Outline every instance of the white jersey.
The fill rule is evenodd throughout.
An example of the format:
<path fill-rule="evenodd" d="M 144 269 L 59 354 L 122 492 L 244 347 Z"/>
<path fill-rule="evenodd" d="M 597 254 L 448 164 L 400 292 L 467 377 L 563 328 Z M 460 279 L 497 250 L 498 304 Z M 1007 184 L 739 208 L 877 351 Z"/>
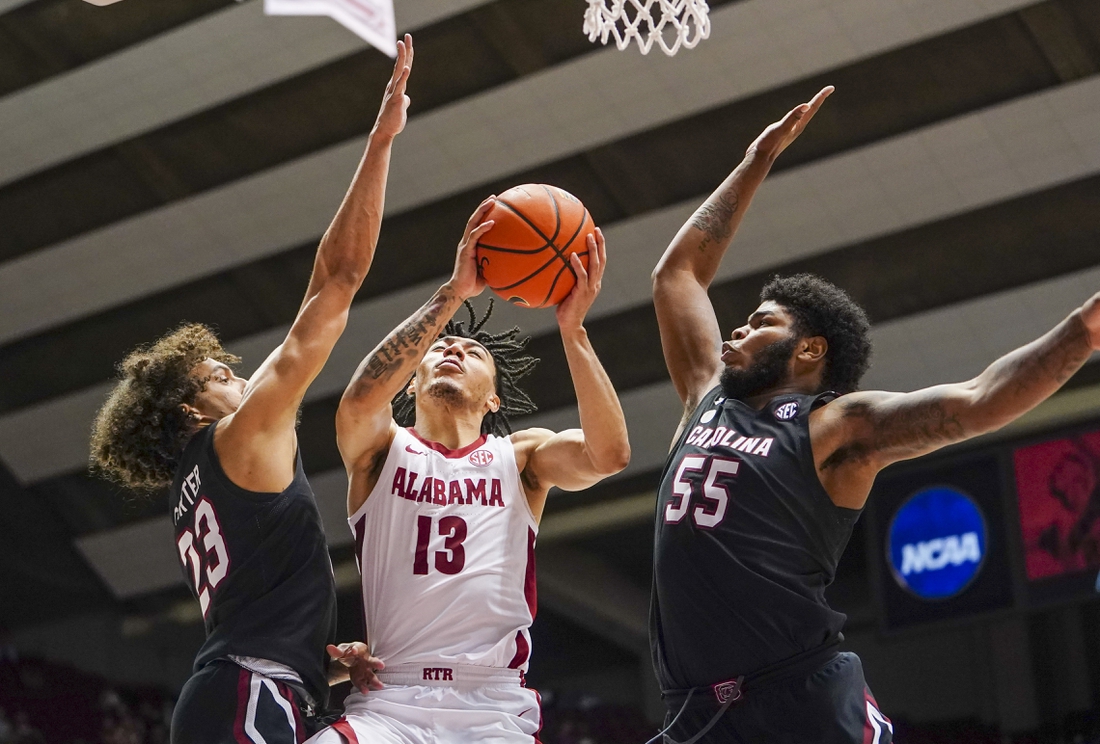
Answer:
<path fill-rule="evenodd" d="M 527 670 L 530 652 L 529 628 L 536 611 L 534 552 L 537 524 L 522 488 L 512 441 L 488 435 L 459 450 L 450 450 L 436 443 L 421 440 L 412 429 L 398 428 L 380 477 L 362 507 L 350 518 L 362 579 L 365 625 L 372 652 L 390 667 L 411 664 L 467 665 Z"/>

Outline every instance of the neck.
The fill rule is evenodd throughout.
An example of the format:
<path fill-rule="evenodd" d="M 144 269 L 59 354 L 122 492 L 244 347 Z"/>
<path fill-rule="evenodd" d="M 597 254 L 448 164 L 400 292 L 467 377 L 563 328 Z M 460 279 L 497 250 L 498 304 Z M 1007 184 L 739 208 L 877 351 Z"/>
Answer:
<path fill-rule="evenodd" d="M 757 410 L 763 409 L 769 401 L 779 396 L 788 394 L 809 395 L 814 395 L 818 392 L 820 386 L 813 381 L 803 380 L 790 380 L 762 391 L 757 394 L 740 399 L 746 404 Z"/>
<path fill-rule="evenodd" d="M 449 449 L 460 449 L 476 441 L 481 435 L 481 425 L 483 417 L 482 412 L 460 411 L 424 406 L 418 402 L 416 408 L 416 420 L 415 429 L 420 436 L 429 441 L 436 442 Z"/>

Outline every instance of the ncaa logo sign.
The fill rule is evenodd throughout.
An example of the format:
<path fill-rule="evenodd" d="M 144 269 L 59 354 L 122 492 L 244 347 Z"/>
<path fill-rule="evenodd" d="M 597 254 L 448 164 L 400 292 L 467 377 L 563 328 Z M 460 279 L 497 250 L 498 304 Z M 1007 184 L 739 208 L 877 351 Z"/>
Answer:
<path fill-rule="evenodd" d="M 475 452 L 471 453 L 468 459 L 470 463 L 476 466 L 484 467 L 490 464 L 493 460 L 493 454 L 487 450 L 476 450 Z"/>
<path fill-rule="evenodd" d="M 976 503 L 967 495 L 952 487 L 938 486 L 919 491 L 904 502 L 894 515 L 889 527 L 887 542 L 887 559 L 895 579 L 900 586 L 918 597 L 928 600 L 943 600 L 959 595 L 972 583 L 981 570 L 986 550 L 987 532 L 984 517 Z"/>

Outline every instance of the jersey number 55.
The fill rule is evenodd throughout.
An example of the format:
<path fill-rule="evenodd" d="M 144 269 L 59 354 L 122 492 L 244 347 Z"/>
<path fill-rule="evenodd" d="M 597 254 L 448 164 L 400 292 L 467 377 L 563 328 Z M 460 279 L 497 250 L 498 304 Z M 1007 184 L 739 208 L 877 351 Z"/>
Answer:
<path fill-rule="evenodd" d="M 697 503 L 691 511 L 692 520 L 696 526 L 705 529 L 712 529 L 720 524 L 726 515 L 730 496 L 727 484 L 718 482 L 719 478 L 736 476 L 740 464 L 738 460 L 714 456 L 688 455 L 679 463 L 673 485 L 673 493 L 664 510 L 664 519 L 667 524 L 680 523 L 688 514 L 692 501 Z M 693 474 L 706 472 L 705 478 Z"/>

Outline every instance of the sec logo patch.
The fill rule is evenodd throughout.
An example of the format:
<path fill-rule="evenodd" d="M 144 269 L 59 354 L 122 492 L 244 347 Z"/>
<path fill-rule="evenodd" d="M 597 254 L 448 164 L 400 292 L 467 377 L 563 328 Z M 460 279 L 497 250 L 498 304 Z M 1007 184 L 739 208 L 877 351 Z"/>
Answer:
<path fill-rule="evenodd" d="M 487 450 L 478 450 L 472 453 L 471 453 L 468 459 L 470 463 L 476 466 L 483 467 L 489 465 L 493 460 L 493 454 Z"/>
<path fill-rule="evenodd" d="M 798 414 L 799 406 L 797 402 L 791 401 L 793 402 L 786 403 L 776 408 L 774 414 L 777 419 L 785 421 L 792 419 Z"/>

